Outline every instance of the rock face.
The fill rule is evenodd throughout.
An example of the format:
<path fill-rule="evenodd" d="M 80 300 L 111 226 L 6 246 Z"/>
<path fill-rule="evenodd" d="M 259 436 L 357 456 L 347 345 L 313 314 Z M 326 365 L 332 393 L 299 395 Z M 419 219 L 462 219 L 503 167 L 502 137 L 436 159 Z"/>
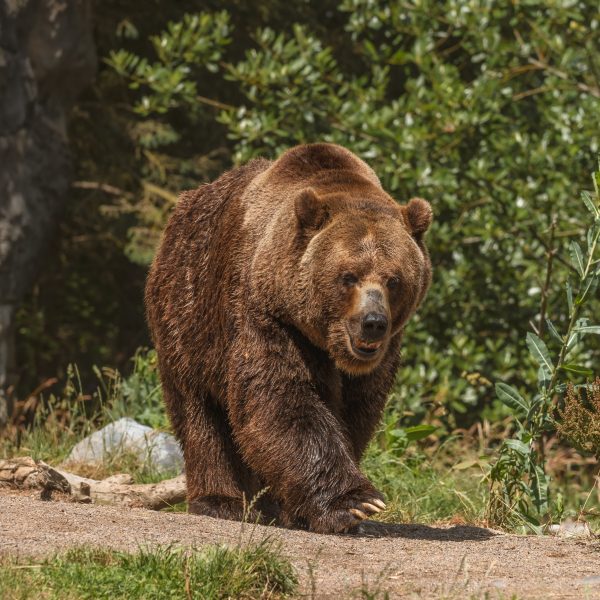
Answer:
<path fill-rule="evenodd" d="M 33 282 L 41 253 L 53 231 L 68 190 L 70 174 L 66 125 L 69 111 L 78 94 L 92 79 L 97 65 L 91 25 L 91 0 L 3 0 L 0 4 L 0 426 L 6 418 L 7 403 L 1 391 L 7 384 L 11 366 L 13 339 L 12 323 L 16 305 Z"/>
<path fill-rule="evenodd" d="M 181 472 L 183 465 L 183 456 L 179 445 L 174 436 L 164 432 L 157 431 L 145 426 L 130 418 L 122 418 L 95 432 L 74 446 L 65 463 L 89 463 L 102 462 L 122 452 L 134 453 L 140 462 L 146 464 L 159 473 Z"/>

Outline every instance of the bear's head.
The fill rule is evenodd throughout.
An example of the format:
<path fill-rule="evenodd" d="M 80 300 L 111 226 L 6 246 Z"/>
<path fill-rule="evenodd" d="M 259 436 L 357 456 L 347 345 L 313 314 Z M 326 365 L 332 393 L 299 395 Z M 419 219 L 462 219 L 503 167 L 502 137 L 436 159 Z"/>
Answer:
<path fill-rule="evenodd" d="M 303 298 L 300 323 L 295 323 L 313 343 L 327 352 L 341 370 L 351 375 L 362 375 L 374 369 L 385 355 L 392 337 L 401 331 L 424 297 L 431 280 L 431 265 L 423 238 L 432 220 L 430 203 L 415 197 L 402 207 L 386 197 L 384 201 L 356 199 L 329 194 L 320 196 L 312 189 L 306 189 L 295 199 L 295 207 L 299 244 L 301 248 L 298 267 L 300 294 Z"/>

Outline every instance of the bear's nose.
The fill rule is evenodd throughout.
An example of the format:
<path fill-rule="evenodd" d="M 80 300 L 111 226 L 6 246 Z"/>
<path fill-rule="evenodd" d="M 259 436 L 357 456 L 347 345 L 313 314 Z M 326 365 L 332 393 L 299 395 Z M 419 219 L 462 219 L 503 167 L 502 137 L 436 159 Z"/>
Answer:
<path fill-rule="evenodd" d="M 361 336 L 364 341 L 373 342 L 381 340 L 386 334 L 388 326 L 388 320 L 385 314 L 374 312 L 370 312 L 362 319 L 362 334 Z"/>

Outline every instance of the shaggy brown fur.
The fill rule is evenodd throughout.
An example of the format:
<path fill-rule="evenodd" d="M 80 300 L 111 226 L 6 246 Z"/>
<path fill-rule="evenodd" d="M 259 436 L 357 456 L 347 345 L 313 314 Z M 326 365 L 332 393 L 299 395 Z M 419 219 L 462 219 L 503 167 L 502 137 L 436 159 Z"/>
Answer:
<path fill-rule="evenodd" d="M 214 182 L 182 195 L 170 220 L 147 281 L 146 300 L 149 325 L 158 352 L 164 395 L 172 423 L 184 449 L 190 511 L 224 518 L 241 519 L 245 501 L 267 486 L 269 491 L 257 504 L 264 517 L 322 532 L 344 531 L 383 506 L 381 495 L 358 469 L 360 458 L 377 425 L 397 369 L 403 327 L 424 297 L 431 278 L 431 266 L 422 238 L 432 219 L 429 204 L 418 198 L 401 207 L 384 192 L 374 172 L 352 153 L 336 145 L 315 144 L 296 147 L 273 162 L 259 159 L 226 173 Z"/>

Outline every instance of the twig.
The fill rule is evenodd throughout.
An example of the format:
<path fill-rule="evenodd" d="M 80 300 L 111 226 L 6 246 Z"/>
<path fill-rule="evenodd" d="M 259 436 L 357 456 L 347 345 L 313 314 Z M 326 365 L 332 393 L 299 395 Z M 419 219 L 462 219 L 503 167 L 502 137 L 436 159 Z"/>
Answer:
<path fill-rule="evenodd" d="M 71 183 L 71 187 L 81 189 L 89 189 L 98 190 L 114 196 L 128 196 L 129 194 L 123 190 L 111 185 L 99 182 L 87 181 L 76 181 Z"/>
<path fill-rule="evenodd" d="M 585 509 L 586 506 L 595 488 L 598 487 L 600 481 L 599 476 L 600 478 L 600 470 L 594 479 L 594 484 L 590 490 L 582 507 L 578 515 L 577 520 L 578 521 L 580 521 L 584 513 Z"/>
<path fill-rule="evenodd" d="M 554 257 L 557 251 L 553 248 L 554 244 L 554 237 L 557 225 L 557 220 L 556 215 L 553 215 L 550 227 L 549 243 L 546 255 L 547 255 L 547 263 L 545 281 L 541 293 L 540 314 L 538 328 L 538 336 L 542 338 L 544 331 L 548 296 L 551 280 Z"/>
<path fill-rule="evenodd" d="M 545 85 L 522 92 L 513 95 L 512 98 L 514 101 L 518 101 L 527 97 L 550 91 L 551 87 Z"/>
<path fill-rule="evenodd" d="M 231 111 L 236 109 L 236 107 L 232 105 L 223 103 L 197 94 L 196 99 L 197 101 L 210 106 L 223 110 Z"/>
<path fill-rule="evenodd" d="M 532 65 L 539 67 L 541 70 L 545 70 L 559 78 L 575 84 L 577 88 L 592 95 L 597 98 L 600 98 L 600 88 L 593 87 L 581 82 L 575 81 L 570 77 L 568 73 L 564 72 L 536 59 L 530 58 L 529 61 Z"/>

